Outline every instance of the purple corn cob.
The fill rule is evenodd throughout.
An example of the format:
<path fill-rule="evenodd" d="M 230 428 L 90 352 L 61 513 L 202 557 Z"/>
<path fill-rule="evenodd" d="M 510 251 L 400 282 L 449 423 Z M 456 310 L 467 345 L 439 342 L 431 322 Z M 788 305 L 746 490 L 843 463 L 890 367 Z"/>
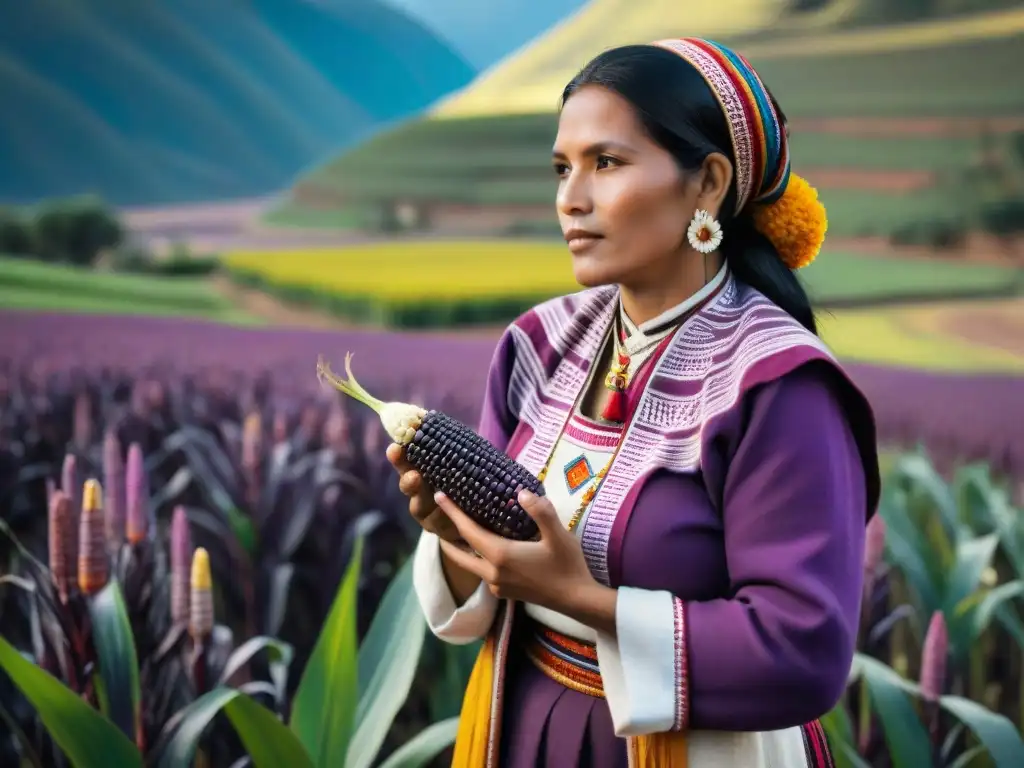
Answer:
<path fill-rule="evenodd" d="M 948 633 L 944 614 L 940 611 L 936 611 L 931 618 L 924 642 L 922 653 L 920 687 L 922 697 L 929 703 L 936 703 L 941 695 L 944 688 L 948 653 Z"/>
<path fill-rule="evenodd" d="M 77 537 L 73 537 L 74 518 L 72 512 L 71 500 L 60 490 L 55 490 L 50 500 L 49 509 L 48 541 L 49 547 L 49 565 L 54 585 L 62 602 L 66 602 L 75 580 L 76 562 L 76 551 L 73 544 Z"/>
<path fill-rule="evenodd" d="M 174 623 L 183 623 L 189 620 L 190 571 L 192 558 L 192 547 L 188 521 L 184 507 L 178 505 L 173 512 L 171 527 L 170 558 L 171 562 L 171 618 Z"/>
<path fill-rule="evenodd" d="M 126 530 L 128 541 L 132 544 L 138 544 L 146 538 L 148 527 L 148 513 L 146 480 L 143 456 L 141 446 L 137 443 L 132 443 L 129 447 L 125 475 L 125 488 L 127 512 Z"/>
<path fill-rule="evenodd" d="M 120 443 L 114 430 L 109 428 L 104 436 L 103 451 L 104 484 L 106 496 L 104 501 L 105 511 L 107 541 L 113 546 L 118 546 L 124 541 L 125 527 L 125 485 L 124 462 L 122 456 Z"/>
<path fill-rule="evenodd" d="M 102 504 L 102 486 L 94 479 L 88 479 L 84 485 L 82 510 L 80 522 L 78 561 L 78 588 L 86 595 L 94 594 L 105 586 L 109 577 L 109 568 L 104 531 L 104 518 Z"/>

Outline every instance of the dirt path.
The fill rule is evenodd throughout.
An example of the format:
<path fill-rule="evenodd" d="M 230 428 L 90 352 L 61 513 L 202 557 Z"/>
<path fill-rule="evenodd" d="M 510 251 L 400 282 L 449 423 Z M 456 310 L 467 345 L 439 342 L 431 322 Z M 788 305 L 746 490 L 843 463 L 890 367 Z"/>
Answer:
<path fill-rule="evenodd" d="M 889 255 L 897 257 L 917 258 L 941 261 L 964 261 L 1005 266 L 1016 265 L 1024 269 L 1024 238 L 1020 238 L 1013 246 L 1008 247 L 981 233 L 971 233 L 961 247 L 948 250 L 942 250 L 927 246 L 894 245 L 885 237 L 847 237 L 843 238 L 827 237 L 827 248 L 833 251 L 878 256 Z"/>
<path fill-rule="evenodd" d="M 813 185 L 823 189 L 879 191 L 886 193 L 905 193 L 929 188 L 936 184 L 936 176 L 933 172 L 921 170 L 887 170 L 832 167 L 807 167 L 796 170 Z"/>
<path fill-rule="evenodd" d="M 929 335 L 941 335 L 964 341 L 970 344 L 1007 352 L 1024 358 L 1024 298 L 995 300 L 952 301 L 938 306 L 896 307 L 889 311 L 902 325 Z"/>

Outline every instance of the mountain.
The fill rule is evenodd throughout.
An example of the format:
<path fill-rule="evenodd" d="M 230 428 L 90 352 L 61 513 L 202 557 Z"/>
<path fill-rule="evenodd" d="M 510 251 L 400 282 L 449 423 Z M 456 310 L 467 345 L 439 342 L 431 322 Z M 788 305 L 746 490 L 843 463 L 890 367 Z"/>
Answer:
<path fill-rule="evenodd" d="M 308 167 L 389 125 L 420 113 L 440 97 L 469 83 L 476 69 L 424 25 L 380 0 L 317 2 L 307 0 L 149 0 L 141 4 L 121 0 L 33 0 L 29 3 L 5 3 L 0 13 L 0 90 L 8 104 L 0 139 L 0 203 L 25 203 L 48 197 L 92 192 L 118 205 L 175 203 L 259 196 L 279 190 Z"/>
<path fill-rule="evenodd" d="M 587 4 L 588 0 L 488 0 L 484 2 L 468 3 L 464 0 L 384 0 L 390 5 L 416 19 L 447 41 L 479 70 L 487 69 L 509 54 L 525 45 L 560 21 Z"/>
<path fill-rule="evenodd" d="M 601 50 L 631 43 L 643 43 L 666 37 L 697 36 L 722 39 L 769 29 L 785 15 L 790 0 L 718 0 L 711 6 L 702 0 L 591 0 L 585 6 L 479 77 L 472 84 L 447 98 L 431 112 L 437 117 L 465 117 L 511 113 L 529 113 L 554 110 L 563 87 L 590 58 Z"/>

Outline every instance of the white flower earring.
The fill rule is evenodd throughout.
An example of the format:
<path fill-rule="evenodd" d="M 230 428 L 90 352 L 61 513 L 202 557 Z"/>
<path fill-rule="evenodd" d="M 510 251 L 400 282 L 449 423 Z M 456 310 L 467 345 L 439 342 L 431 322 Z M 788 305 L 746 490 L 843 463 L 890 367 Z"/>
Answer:
<path fill-rule="evenodd" d="M 702 209 L 696 211 L 687 233 L 688 240 L 693 249 L 703 254 L 711 253 L 719 247 L 723 237 L 720 224 L 708 211 Z"/>

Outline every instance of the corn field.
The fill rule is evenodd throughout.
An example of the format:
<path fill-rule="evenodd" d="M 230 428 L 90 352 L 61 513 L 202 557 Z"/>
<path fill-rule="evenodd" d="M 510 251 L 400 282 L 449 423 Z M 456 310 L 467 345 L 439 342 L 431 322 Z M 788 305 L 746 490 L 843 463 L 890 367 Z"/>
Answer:
<path fill-rule="evenodd" d="M 0 362 L 0 519 L 0 765 L 93 767 L 113 764 L 157 766 L 441 766 L 444 762 L 476 647 L 445 647 L 426 632 L 410 583 L 409 558 L 417 533 L 384 454 L 386 438 L 375 415 L 315 386 L 315 357 L 338 348 L 336 339 L 278 332 L 238 339 L 192 336 L 195 347 L 145 331 L 188 364 L 157 360 L 125 330 L 58 356 L 53 351 L 83 332 L 77 324 L 65 334 L 18 341 L 17 355 Z M 959 439 L 951 411 L 968 406 L 928 393 L 907 391 L 908 379 L 880 386 L 886 373 L 867 371 L 866 387 L 879 412 L 881 436 L 893 445 L 928 444 L 932 451 L 896 454 L 886 472 L 881 510 L 869 529 L 862 635 L 846 695 L 825 721 L 840 766 L 968 768 L 1023 765 L 1024 522 L 1012 492 L 1019 448 L 1011 416 L 998 425 L 982 392 L 1007 386 L 1000 380 L 957 385 L 958 400 L 973 394 L 977 416 Z M 376 338 L 353 340 L 368 388 L 379 396 L 424 403 L 473 423 L 490 344 L 480 343 L 479 359 L 416 340 L 417 352 L 390 354 Z M 399 358 L 425 373 L 412 386 L 389 372 Z M 913 422 L 914 406 L 932 411 L 931 425 Z M 454 383 L 449 370 L 455 355 L 467 373 Z M 253 356 L 274 375 L 253 367 Z"/>

